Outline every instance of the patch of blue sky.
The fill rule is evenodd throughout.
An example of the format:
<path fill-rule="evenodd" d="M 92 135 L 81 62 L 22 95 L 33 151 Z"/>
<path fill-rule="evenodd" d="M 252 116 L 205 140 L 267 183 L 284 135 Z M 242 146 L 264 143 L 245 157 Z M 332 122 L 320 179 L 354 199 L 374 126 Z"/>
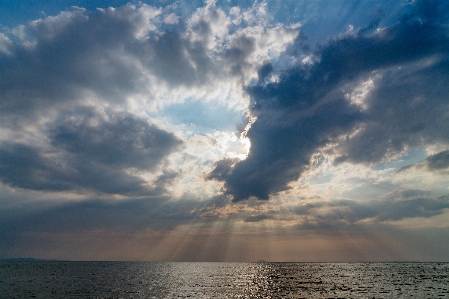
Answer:
<path fill-rule="evenodd" d="M 131 1 L 123 0 L 94 1 L 78 0 L 27 0 L 23 1 L 3 0 L 0 3 L 0 19 L 1 25 L 9 27 L 15 27 L 22 24 L 26 24 L 27 22 L 48 16 L 53 16 L 59 14 L 61 11 L 68 10 L 73 6 L 84 8 L 89 11 L 93 11 L 97 8 L 122 6 Z"/>
<path fill-rule="evenodd" d="M 0 3 L 0 20 L 1 25 L 11 28 L 27 22 L 47 16 L 53 16 L 58 14 L 62 11 L 67 10 L 74 6 L 84 8 L 89 11 L 94 11 L 98 8 L 119 7 L 129 3 L 138 5 L 142 3 L 156 7 L 172 7 L 179 13 L 181 17 L 188 17 L 198 8 L 204 6 L 205 1 L 201 0 L 178 1 L 174 0 L 146 0 L 142 1 L 130 0 L 98 0 L 94 1 L 86 0 L 26 0 L 22 1 L 8 0 L 2 0 Z M 226 1 L 218 1 L 221 6 L 229 9 L 234 6 L 247 7 L 251 6 L 253 1 Z"/>
<path fill-rule="evenodd" d="M 409 150 L 406 154 L 395 159 L 385 162 L 376 164 L 371 167 L 372 173 L 367 172 L 361 168 L 357 172 L 357 167 L 352 166 L 348 169 L 343 171 L 337 167 L 336 172 L 322 171 L 318 172 L 315 176 L 301 178 L 301 183 L 305 185 L 315 185 L 318 191 L 320 185 L 324 189 L 333 184 L 338 183 L 346 185 L 346 188 L 342 185 L 339 186 L 340 189 L 338 195 L 347 198 L 376 198 L 388 192 L 392 187 L 391 181 L 384 178 L 390 177 L 403 167 L 423 161 L 428 157 L 425 148 Z M 319 168 L 330 162 L 324 158 L 320 158 L 315 166 Z M 352 174 L 350 169 L 352 169 Z"/>
<path fill-rule="evenodd" d="M 425 149 L 423 148 L 419 148 L 421 149 L 413 149 L 409 150 L 406 154 L 390 161 L 385 162 L 376 164 L 372 168 L 372 170 L 377 171 L 387 169 L 395 169 L 395 172 L 403 167 L 420 162 L 427 158 L 427 153 Z"/>
<path fill-rule="evenodd" d="M 261 1 L 257 2 L 249 1 L 221 0 L 216 3 L 225 13 L 229 14 L 232 7 L 239 7 L 241 11 L 264 4 L 266 11 L 269 15 L 265 21 L 269 24 L 274 25 L 279 23 L 290 24 L 301 22 L 301 29 L 310 44 L 320 44 L 324 41 L 348 30 L 349 26 L 353 26 L 355 29 L 368 27 L 370 23 L 378 21 L 381 27 L 397 22 L 397 16 L 403 13 L 407 6 L 408 1 L 342 1 L 309 1 L 305 0 L 299 1 Z M 1 25 L 11 28 L 42 17 L 56 15 L 65 10 L 70 10 L 73 5 L 94 12 L 97 8 L 120 7 L 128 3 L 137 4 L 144 3 L 151 6 L 164 8 L 174 12 L 180 18 L 187 19 L 199 8 L 204 6 L 206 1 L 200 0 L 189 1 L 161 0 L 140 1 L 116 0 L 87 1 L 83 0 L 66 0 L 56 1 L 32 0 L 22 1 L 2 0 L 0 4 L 0 15 Z"/>
<path fill-rule="evenodd" d="M 162 110 L 154 114 L 149 115 L 153 117 L 167 119 L 172 125 L 183 125 L 192 133 L 204 135 L 214 130 L 221 131 L 232 132 L 237 131 L 238 126 L 243 123 L 246 123 L 245 118 L 241 111 L 231 109 L 228 107 L 219 103 L 213 102 L 205 102 L 193 99 L 190 99 L 182 104 L 174 104 L 167 106 Z"/>

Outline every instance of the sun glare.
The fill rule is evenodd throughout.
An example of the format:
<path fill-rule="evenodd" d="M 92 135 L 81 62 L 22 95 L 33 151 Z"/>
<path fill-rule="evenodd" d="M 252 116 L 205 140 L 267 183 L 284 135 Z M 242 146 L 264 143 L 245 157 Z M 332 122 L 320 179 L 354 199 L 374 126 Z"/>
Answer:
<path fill-rule="evenodd" d="M 240 137 L 239 141 L 243 144 L 246 150 L 245 157 L 245 159 L 248 155 L 250 150 L 251 144 L 250 139 L 246 137 Z"/>
<path fill-rule="evenodd" d="M 249 138 L 241 136 L 242 137 L 238 138 L 234 135 L 231 135 L 226 138 L 223 145 L 225 149 L 226 153 L 226 155 L 232 158 L 237 158 L 241 160 L 245 160 L 247 157 L 249 153 L 250 147 L 251 146 Z"/>

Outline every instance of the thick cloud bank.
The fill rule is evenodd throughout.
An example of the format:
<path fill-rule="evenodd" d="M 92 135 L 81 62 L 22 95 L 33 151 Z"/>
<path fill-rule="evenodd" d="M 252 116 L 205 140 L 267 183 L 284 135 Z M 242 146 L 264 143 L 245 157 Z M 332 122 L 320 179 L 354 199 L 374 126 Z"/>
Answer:
<path fill-rule="evenodd" d="M 218 163 L 208 178 L 224 181 L 225 193 L 233 196 L 234 202 L 254 197 L 267 199 L 273 194 L 289 189 L 289 183 L 297 180 L 311 165 L 313 157 L 326 155 L 338 163 L 360 163 L 368 165 L 387 160 L 404 153 L 410 149 L 439 144 L 445 146 L 449 145 L 448 109 L 449 79 L 449 47 L 448 22 L 449 4 L 439 1 L 416 1 L 410 13 L 403 15 L 399 22 L 388 27 L 378 27 L 375 21 L 366 28 L 357 30 L 349 28 L 347 32 L 304 56 L 300 41 L 291 49 L 297 65 L 284 71 L 270 65 L 264 66 L 259 73 L 259 83 L 246 88 L 251 97 L 250 111 L 255 121 L 247 132 L 252 147 L 245 161 L 223 160 Z M 445 166 L 445 152 L 427 159 L 428 167 L 433 169 Z"/>
<path fill-rule="evenodd" d="M 91 109 L 87 108 L 68 115 L 63 115 L 49 132 L 49 136 L 53 147 L 47 150 L 20 143 L 5 143 L 0 148 L 2 159 L 0 166 L 0 177 L 2 181 L 14 187 L 36 190 L 58 191 L 84 189 L 113 194 L 151 194 L 154 188 L 147 186 L 143 180 L 137 176 L 131 174 L 126 170 L 131 168 L 150 171 L 170 153 L 176 149 L 181 143 L 174 135 L 142 120 L 129 115 L 107 115 L 107 119 L 97 116 Z M 164 187 L 160 185 L 158 189 Z"/>

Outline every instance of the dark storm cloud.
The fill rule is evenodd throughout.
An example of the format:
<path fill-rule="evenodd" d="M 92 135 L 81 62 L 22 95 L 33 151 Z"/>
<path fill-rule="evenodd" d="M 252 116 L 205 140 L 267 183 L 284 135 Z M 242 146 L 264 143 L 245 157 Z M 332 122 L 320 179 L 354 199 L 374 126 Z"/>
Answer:
<path fill-rule="evenodd" d="M 2 182 L 13 187 L 35 190 L 56 191 L 82 191 L 87 189 L 92 191 L 113 194 L 120 194 L 127 195 L 152 193 L 153 189 L 145 186 L 145 181 L 139 177 L 127 174 L 124 169 L 116 168 L 105 165 L 93 160 L 88 161 L 84 160 L 77 160 L 76 157 L 62 154 L 62 157 L 49 157 L 35 148 L 20 144 L 5 144 L 0 148 L 0 153 L 2 157 L 0 169 L 0 178 Z"/>
<path fill-rule="evenodd" d="M 55 127 L 50 131 L 51 143 L 56 147 L 61 148 L 77 157 L 78 161 L 93 162 L 116 167 L 132 167 L 145 170 L 151 170 L 165 157 L 180 145 L 181 141 L 172 134 L 130 114 L 113 114 L 107 115 L 107 119 L 102 119 L 99 115 L 95 115 L 90 109 L 86 109 L 62 115 L 59 120 L 51 125 Z"/>
<path fill-rule="evenodd" d="M 36 190 L 66 190 L 70 188 L 69 184 L 66 182 L 61 182 L 58 167 L 54 164 L 52 160 L 47 159 L 36 149 L 26 145 L 18 144 L 3 143 L 0 149 L 0 154 L 1 158 L 0 163 L 0 177 L 2 182 L 14 187 L 18 187 Z"/>
<path fill-rule="evenodd" d="M 15 187 L 36 190 L 48 190 L 52 191 L 69 190 L 79 191 L 84 189 L 113 194 L 140 194 L 159 193 L 164 190 L 164 186 L 174 178 L 173 174 L 165 173 L 159 178 L 157 186 L 148 186 L 144 180 L 125 171 L 130 168 L 151 171 L 168 155 L 177 149 L 181 142 L 173 134 L 159 128 L 129 114 L 109 114 L 106 119 L 95 113 L 89 107 L 72 113 L 64 114 L 57 122 L 52 124 L 48 136 L 53 147 L 47 150 L 18 143 L 6 143 L 1 146 L 0 177 L 1 181 Z"/>
<path fill-rule="evenodd" d="M 233 196 L 235 202 L 254 196 L 260 199 L 268 199 L 270 195 L 289 188 L 287 183 L 297 180 L 310 164 L 311 156 L 330 143 L 335 143 L 332 153 L 337 156 L 336 163 L 344 162 L 371 164 L 398 153 L 410 147 L 416 147 L 439 142 L 449 143 L 447 96 L 449 89 L 448 67 L 449 39 L 447 32 L 447 22 L 449 14 L 449 4 L 437 1 L 417 1 L 413 13 L 406 15 L 396 24 L 386 28 L 368 28 L 347 34 L 328 43 L 313 53 L 318 61 L 311 65 L 304 64 L 280 74 L 278 82 L 263 84 L 264 80 L 259 79 L 259 85 L 247 87 L 251 98 L 251 112 L 257 119 L 246 134 L 251 141 L 251 148 L 247 159 L 232 165 L 231 161 L 225 160 L 218 163 L 210 178 L 225 181 L 225 193 Z M 372 77 L 373 87 L 364 98 L 363 109 L 359 104 L 352 102 L 349 95 L 356 91 L 356 87 Z M 270 68 L 265 66 L 260 75 L 269 75 Z"/>
<path fill-rule="evenodd" d="M 232 165 L 236 163 L 239 160 L 235 159 L 226 159 L 216 162 L 214 170 L 210 173 L 208 174 L 207 179 L 225 180 L 224 179 L 231 173 L 232 169 Z"/>

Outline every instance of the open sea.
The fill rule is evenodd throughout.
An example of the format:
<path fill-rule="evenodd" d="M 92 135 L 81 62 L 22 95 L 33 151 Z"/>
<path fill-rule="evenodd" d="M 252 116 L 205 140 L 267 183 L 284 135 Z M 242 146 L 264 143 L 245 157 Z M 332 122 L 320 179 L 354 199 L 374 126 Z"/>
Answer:
<path fill-rule="evenodd" d="M 0 262 L 0 298 L 225 298 L 449 298 L 449 263 L 187 263 L 151 262 Z"/>

